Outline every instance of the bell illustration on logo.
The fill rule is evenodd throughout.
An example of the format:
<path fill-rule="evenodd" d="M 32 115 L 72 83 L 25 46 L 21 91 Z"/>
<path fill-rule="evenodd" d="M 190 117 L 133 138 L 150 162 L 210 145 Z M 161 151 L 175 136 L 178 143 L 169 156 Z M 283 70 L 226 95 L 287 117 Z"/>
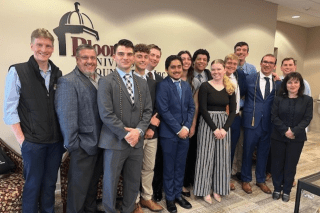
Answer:
<path fill-rule="evenodd" d="M 79 8 L 77 7 L 81 4 L 77 2 L 74 3 L 75 7 L 75 11 L 68 12 L 61 17 L 59 24 L 59 26 L 53 30 L 56 35 L 57 35 L 59 42 L 59 55 L 66 55 L 66 41 L 65 34 L 68 33 L 77 34 L 84 33 L 84 32 L 89 34 L 93 36 L 98 40 L 99 40 L 99 36 L 98 32 L 94 29 L 93 24 L 91 20 L 86 14 L 82 13 L 79 12 Z M 74 13 L 77 14 L 79 20 L 79 24 L 75 25 L 71 24 L 70 25 L 71 17 Z M 91 28 L 86 26 L 83 18 L 86 18 L 91 26 Z"/>

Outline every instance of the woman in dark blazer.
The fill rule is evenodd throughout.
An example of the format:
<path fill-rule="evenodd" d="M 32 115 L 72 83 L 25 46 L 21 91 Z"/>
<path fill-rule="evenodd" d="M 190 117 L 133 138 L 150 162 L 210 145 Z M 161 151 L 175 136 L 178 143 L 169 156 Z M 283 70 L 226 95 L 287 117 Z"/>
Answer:
<path fill-rule="evenodd" d="M 298 72 L 294 72 L 287 75 L 282 82 L 280 91 L 279 92 L 279 96 L 275 97 L 273 105 L 271 118 L 273 125 L 273 129 L 271 137 L 271 155 L 272 159 L 271 167 L 274 189 L 272 197 L 276 200 L 280 198 L 281 192 L 283 190 L 282 200 L 288 202 L 290 198 L 290 193 L 296 172 L 296 168 L 305 142 L 307 140 L 305 128 L 307 127 L 312 119 L 313 111 L 313 102 L 312 98 L 306 95 L 303 95 L 304 89 L 304 84 L 302 76 Z"/>

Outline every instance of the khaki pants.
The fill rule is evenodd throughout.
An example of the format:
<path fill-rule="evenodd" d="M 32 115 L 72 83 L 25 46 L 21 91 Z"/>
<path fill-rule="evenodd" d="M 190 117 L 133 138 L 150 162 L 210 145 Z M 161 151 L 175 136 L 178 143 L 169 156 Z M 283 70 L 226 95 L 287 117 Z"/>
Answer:
<path fill-rule="evenodd" d="M 232 175 L 234 175 L 238 172 L 241 172 L 242 163 L 243 147 L 243 141 L 244 131 L 242 127 L 241 127 L 239 140 L 236 147 L 234 159 L 232 167 Z"/>

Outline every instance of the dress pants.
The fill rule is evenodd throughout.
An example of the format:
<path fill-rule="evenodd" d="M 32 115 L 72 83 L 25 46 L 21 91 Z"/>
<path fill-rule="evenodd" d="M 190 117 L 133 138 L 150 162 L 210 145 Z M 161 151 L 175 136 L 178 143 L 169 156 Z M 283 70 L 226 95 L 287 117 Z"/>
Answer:
<path fill-rule="evenodd" d="M 240 137 L 241 121 L 241 117 L 237 115 L 234 119 L 234 120 L 231 126 L 231 166 L 232 166 L 234 158 L 236 147 Z"/>
<path fill-rule="evenodd" d="M 21 150 L 23 161 L 24 168 L 23 169 L 23 173 L 25 181 L 22 198 L 22 212 L 25 213 L 54 213 L 55 196 L 55 192 L 57 179 L 58 170 L 60 166 L 63 152 L 65 151 L 62 142 L 53 143 L 49 144 L 35 143 L 30 142 L 25 140 L 22 145 Z"/>
<path fill-rule="evenodd" d="M 151 200 L 153 194 L 152 183 L 154 175 L 155 158 L 156 156 L 157 148 L 157 144 L 158 138 L 153 138 L 155 139 L 146 139 L 144 140 L 143 153 L 143 161 L 141 173 L 141 193 L 138 194 L 136 202 L 137 204 L 140 200 L 140 194 L 144 200 Z"/>
<path fill-rule="evenodd" d="M 183 184 L 186 161 L 189 145 L 189 139 L 181 139 L 177 136 L 173 138 L 161 138 L 161 143 L 163 154 L 163 185 L 167 200 L 172 201 L 176 198 L 181 197 L 181 193 Z"/>
<path fill-rule="evenodd" d="M 295 175 L 298 162 L 305 142 L 287 142 L 275 140 L 271 139 L 271 154 L 272 159 L 271 164 L 272 178 L 275 191 L 279 192 L 283 191 L 283 193 L 290 194 Z M 282 186 L 283 184 L 283 188 L 282 190 Z"/>
<path fill-rule="evenodd" d="M 243 157 L 241 173 L 241 178 L 243 182 L 252 182 L 252 157 L 255 147 L 257 147 L 256 174 L 256 182 L 261 183 L 265 182 L 266 173 L 266 167 L 270 146 L 270 139 L 271 131 L 263 131 L 261 122 L 255 129 L 244 128 L 244 132 L 243 153 Z"/>
<path fill-rule="evenodd" d="M 97 192 L 97 187 L 99 179 L 102 173 L 102 151 L 99 147 L 97 155 L 88 155 L 85 150 L 80 147 L 78 149 L 70 153 L 70 162 L 68 174 L 68 183 L 67 206 L 67 213 L 92 213 L 96 212 L 97 208 L 96 202 Z"/>
<path fill-rule="evenodd" d="M 157 149 L 155 161 L 154 174 L 153 182 L 152 183 L 153 191 L 154 195 L 156 193 L 162 193 L 163 183 L 163 155 L 161 143 L 161 138 L 158 138 Z"/>
<path fill-rule="evenodd" d="M 131 213 L 134 209 L 135 202 L 139 191 L 140 185 L 141 170 L 142 166 L 143 156 L 143 147 L 137 148 L 129 147 L 123 150 L 118 150 L 104 149 L 104 160 L 103 193 L 103 205 L 106 212 L 111 213 L 115 213 L 117 212 L 115 208 L 116 206 L 117 188 L 119 180 L 120 174 L 122 171 L 123 177 L 123 199 L 122 206 L 120 211 L 124 213 Z"/>

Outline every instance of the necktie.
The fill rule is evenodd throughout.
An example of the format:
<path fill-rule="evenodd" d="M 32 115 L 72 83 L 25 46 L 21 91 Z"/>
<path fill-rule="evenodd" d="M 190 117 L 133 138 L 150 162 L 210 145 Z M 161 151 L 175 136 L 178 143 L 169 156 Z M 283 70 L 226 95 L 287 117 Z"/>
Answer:
<path fill-rule="evenodd" d="M 148 77 L 153 80 L 154 80 L 152 72 L 148 72 Z"/>
<path fill-rule="evenodd" d="M 270 93 L 270 78 L 266 77 L 264 77 L 266 81 L 265 90 L 264 100 L 265 99 L 266 99 Z"/>
<path fill-rule="evenodd" d="M 177 89 L 180 99 L 181 99 L 182 94 L 182 90 L 180 86 L 180 82 L 174 82 L 175 86 L 176 84 Z"/>
<path fill-rule="evenodd" d="M 202 82 L 202 78 L 203 78 L 201 74 L 198 74 L 197 77 L 199 80 L 201 84 Z"/>
<path fill-rule="evenodd" d="M 130 96 L 132 103 L 133 105 L 134 103 L 134 96 L 132 86 L 132 84 L 130 80 L 131 76 L 130 74 L 126 74 L 124 77 L 126 81 L 126 84 L 127 90 Z"/>

